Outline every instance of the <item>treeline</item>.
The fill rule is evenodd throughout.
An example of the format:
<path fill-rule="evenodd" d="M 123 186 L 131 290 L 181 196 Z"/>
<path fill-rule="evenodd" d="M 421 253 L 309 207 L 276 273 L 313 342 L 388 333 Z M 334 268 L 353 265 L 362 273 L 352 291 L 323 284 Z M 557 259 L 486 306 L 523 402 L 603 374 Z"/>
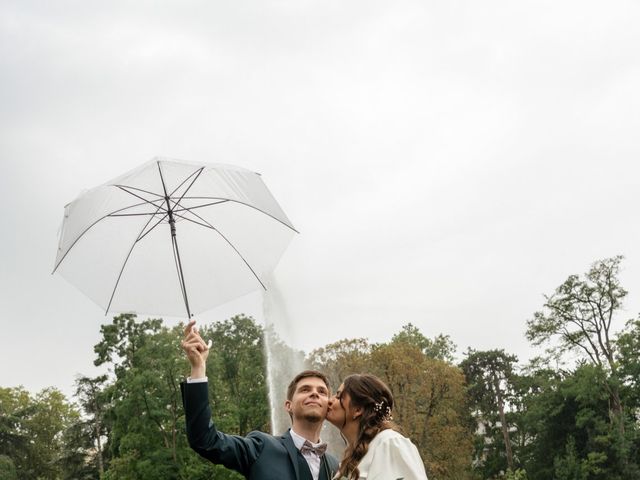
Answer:
<path fill-rule="evenodd" d="M 618 280 L 621 256 L 596 262 L 584 276 L 572 275 L 554 291 L 526 324 L 526 337 L 541 350 L 539 357 L 521 366 L 515 356 L 503 350 L 480 351 L 468 349 L 459 362 L 455 360 L 456 347 L 445 334 L 429 338 L 409 322 L 386 343 L 371 344 L 365 339 L 345 339 L 303 355 L 276 341 L 277 349 L 327 373 L 336 388 L 348 373 L 365 371 L 377 374 L 391 386 L 398 404 L 393 416 L 421 451 L 430 479 L 627 480 L 640 479 L 640 318 L 616 325 L 626 292 Z M 125 313 L 101 328 L 102 339 L 95 347 L 95 365 L 108 366 L 109 375 L 92 378 L 78 376 L 74 398 L 68 399 L 53 387 L 33 395 L 21 388 L 0 388 L 0 479 L 239 479 L 239 475 L 200 459 L 187 447 L 179 384 L 190 369 L 180 349 L 182 326 L 166 327 L 161 319 L 139 320 Z M 212 338 L 214 346 L 208 358 L 209 389 L 217 423 L 223 431 L 242 435 L 252 430 L 270 430 L 264 338 L 266 332 L 252 319 L 241 315 L 199 328 L 204 338 Z"/>

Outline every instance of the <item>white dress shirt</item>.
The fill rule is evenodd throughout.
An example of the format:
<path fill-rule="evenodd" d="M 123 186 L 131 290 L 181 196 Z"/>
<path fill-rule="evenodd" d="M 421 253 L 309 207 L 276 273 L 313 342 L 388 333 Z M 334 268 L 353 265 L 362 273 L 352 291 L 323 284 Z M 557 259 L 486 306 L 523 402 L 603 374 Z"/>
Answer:
<path fill-rule="evenodd" d="M 303 453 L 301 452 L 308 464 L 313 478 L 315 480 L 319 479 L 320 468 L 321 462 L 321 457 L 317 453 L 310 451 Z M 294 444 L 299 451 L 307 439 L 306 439 L 298 434 L 291 428 L 290 433 Z M 317 447 L 321 443 L 313 443 L 309 442 L 313 447 Z"/>

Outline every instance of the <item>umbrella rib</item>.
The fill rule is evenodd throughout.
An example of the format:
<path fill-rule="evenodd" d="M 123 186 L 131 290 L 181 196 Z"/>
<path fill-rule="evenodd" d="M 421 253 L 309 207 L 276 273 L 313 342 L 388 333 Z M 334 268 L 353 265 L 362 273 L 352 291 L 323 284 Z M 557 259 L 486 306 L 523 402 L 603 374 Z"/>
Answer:
<path fill-rule="evenodd" d="M 192 223 L 206 228 L 215 230 L 215 227 L 211 226 L 208 222 L 206 223 L 202 223 L 195 220 L 189 218 L 185 216 L 174 212 L 175 216 Z"/>
<path fill-rule="evenodd" d="M 121 208 L 109 213 L 98 219 L 90 225 L 76 238 L 63 256 L 60 260 L 54 267 L 52 274 L 54 273 L 71 250 L 82 237 L 92 228 L 97 224 L 103 220 L 110 217 L 116 217 L 118 212 L 121 212 L 128 209 L 137 207 L 143 205 L 148 204 L 151 202 L 146 201 L 136 204 Z M 157 206 L 158 210 L 162 209 L 162 206 Z M 155 204 L 151 203 L 152 204 L 156 206 Z"/>
<path fill-rule="evenodd" d="M 184 197 L 187 199 L 203 199 L 220 200 L 232 202 L 252 208 L 275 220 L 288 228 L 296 233 L 299 233 L 295 228 L 291 226 L 279 219 L 273 215 L 255 206 L 245 202 L 239 200 L 221 197 Z M 205 205 L 186 208 L 190 210 L 194 208 L 201 208 L 210 204 Z M 215 202 L 210 205 L 214 205 L 220 203 L 225 203 L 223 202 Z"/>
<path fill-rule="evenodd" d="M 162 196 L 159 195 L 155 193 L 140 189 L 133 187 L 126 186 L 122 185 L 115 185 L 116 187 L 129 194 L 141 200 L 145 203 L 151 204 L 155 206 L 156 206 L 154 202 L 152 201 L 147 199 L 128 190 L 129 189 L 141 191 L 152 195 L 158 196 L 159 198 L 158 200 L 162 201 L 163 200 Z"/>
<path fill-rule="evenodd" d="M 162 200 L 162 195 L 154 192 L 143 189 L 137 187 L 129 186 L 131 185 L 114 184 L 113 186 L 117 187 L 126 191 L 125 189 L 135 190 L 141 192 L 156 196 L 161 200 Z"/>
<path fill-rule="evenodd" d="M 179 204 L 197 180 L 204 169 L 204 167 L 202 167 L 191 174 L 177 187 L 166 197 L 167 207 L 169 208 L 169 201 L 173 202 L 173 206 L 170 210 L 170 214 L 176 211 L 176 207 L 181 207 L 180 211 L 189 209 Z M 195 176 L 189 185 L 178 199 L 174 201 L 172 196 L 180 187 L 186 183 L 188 179 Z M 164 180 L 163 182 L 163 188 L 164 186 Z M 166 193 L 166 187 L 165 190 Z"/>
<path fill-rule="evenodd" d="M 196 176 L 188 187 L 178 201 L 180 201 L 193 185 L 204 169 L 204 167 L 202 167 L 197 170 L 193 172 L 188 176 L 173 190 L 169 196 L 170 197 L 172 197 L 178 189 L 188 181 L 192 176 L 196 175 Z M 166 194 L 166 189 L 165 192 Z"/>
<path fill-rule="evenodd" d="M 155 229 L 158 225 L 164 221 L 167 216 L 167 214 L 165 214 L 156 223 L 136 240 L 136 243 L 140 241 Z M 148 224 L 148 222 L 146 226 L 145 224 L 145 229 Z"/>
<path fill-rule="evenodd" d="M 151 216 L 147 222 L 141 230 L 136 239 L 133 243 L 124 261 L 113 289 L 109 302 L 105 311 L 105 317 L 108 312 L 114 297 L 121 278 L 124 270 L 133 250 L 140 239 L 147 226 L 150 224 L 153 218 Z M 156 213 L 162 209 L 159 206 Z M 160 222 L 155 225 L 157 226 Z"/>
<path fill-rule="evenodd" d="M 219 234 L 224 240 L 236 253 L 242 260 L 252 273 L 263 288 L 264 290 L 268 290 L 264 284 L 258 276 L 254 270 L 244 257 L 234 245 L 227 239 L 225 235 L 212 225 L 200 216 L 193 212 L 190 211 L 188 212 L 200 219 L 204 223 L 197 222 L 189 218 L 182 215 L 177 214 L 175 215 L 195 224 L 203 226 L 212 230 Z"/>
<path fill-rule="evenodd" d="M 110 217 L 124 217 L 143 216 L 155 216 L 158 214 L 156 213 L 149 212 L 147 213 L 142 213 L 122 214 L 113 214 L 107 215 Z"/>
<path fill-rule="evenodd" d="M 183 207 L 179 209 L 173 209 L 174 213 L 177 212 L 189 211 L 193 209 L 202 208 L 215 205 L 222 203 L 228 202 L 230 200 L 225 199 L 205 204 L 197 205 L 190 207 Z"/>

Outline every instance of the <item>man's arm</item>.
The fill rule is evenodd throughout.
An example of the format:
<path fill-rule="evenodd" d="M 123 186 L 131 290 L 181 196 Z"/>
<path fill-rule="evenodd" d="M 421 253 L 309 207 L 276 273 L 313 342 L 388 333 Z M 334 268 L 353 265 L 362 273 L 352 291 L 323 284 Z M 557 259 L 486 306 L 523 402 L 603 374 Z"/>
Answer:
<path fill-rule="evenodd" d="M 211 420 L 211 411 L 208 399 L 208 385 L 205 381 L 196 383 L 182 383 L 181 385 L 186 422 L 186 431 L 189 444 L 193 450 L 201 456 L 212 462 L 237 471 L 244 475 L 248 474 L 252 466 L 257 460 L 264 447 L 264 435 L 257 432 L 252 432 L 246 437 L 225 434 L 219 431 Z"/>
<path fill-rule="evenodd" d="M 181 383 L 182 397 L 186 421 L 186 431 L 189 444 L 198 454 L 211 461 L 246 475 L 264 447 L 263 439 L 260 434 L 251 434 L 246 437 L 228 435 L 218 431 L 215 425 L 211 420 L 211 412 L 208 396 L 208 383 L 206 379 L 206 361 L 212 343 L 206 345 L 195 326 L 195 321 L 191 320 L 186 326 L 182 343 L 182 347 L 188 357 L 191 367 L 191 374 L 190 379 L 197 382 Z"/>

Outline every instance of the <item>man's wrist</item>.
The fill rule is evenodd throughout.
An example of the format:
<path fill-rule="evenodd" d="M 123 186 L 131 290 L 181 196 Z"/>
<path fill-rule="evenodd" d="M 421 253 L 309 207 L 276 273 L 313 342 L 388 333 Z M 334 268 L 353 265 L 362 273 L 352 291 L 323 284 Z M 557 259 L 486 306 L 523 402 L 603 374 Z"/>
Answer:
<path fill-rule="evenodd" d="M 202 367 L 192 367 L 191 372 L 190 378 L 195 380 L 196 379 L 206 378 L 206 369 L 203 365 Z"/>
<path fill-rule="evenodd" d="M 208 379 L 206 377 L 197 379 L 194 379 L 190 377 L 189 376 L 186 380 L 186 382 L 189 384 L 202 383 L 207 383 L 208 381 Z"/>

